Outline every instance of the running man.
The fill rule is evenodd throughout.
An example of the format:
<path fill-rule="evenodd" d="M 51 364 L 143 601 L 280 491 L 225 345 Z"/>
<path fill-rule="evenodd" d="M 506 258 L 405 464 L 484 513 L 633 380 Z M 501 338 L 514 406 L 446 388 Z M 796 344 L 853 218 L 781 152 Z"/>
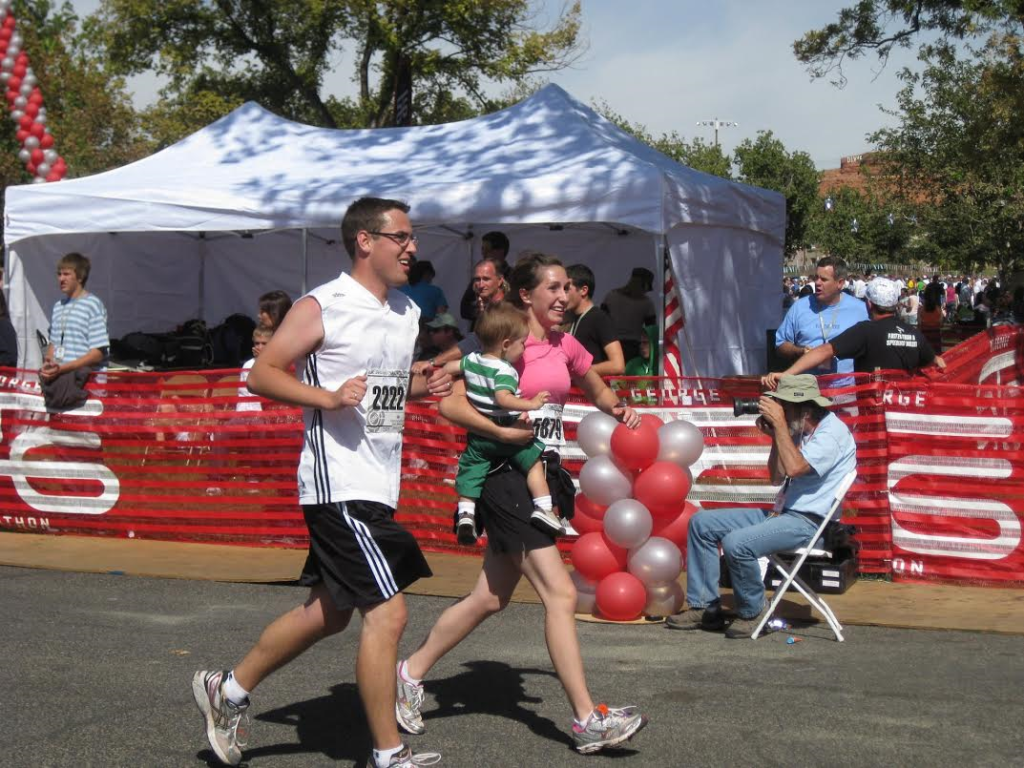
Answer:
<path fill-rule="evenodd" d="M 431 572 L 413 536 L 394 521 L 399 489 L 405 397 L 451 394 L 452 378 L 436 368 L 417 375 L 409 373 L 421 314 L 413 301 L 396 289 L 406 284 L 416 244 L 405 202 L 366 197 L 350 205 L 341 224 L 342 241 L 352 260 L 351 272 L 319 287 L 295 303 L 256 362 L 246 383 L 255 394 L 304 407 L 304 439 L 298 474 L 299 499 L 310 535 L 309 553 L 300 580 L 312 588 L 306 602 L 272 622 L 233 671 L 199 671 L 192 680 L 193 695 L 204 718 L 208 740 L 220 761 L 233 766 L 241 761 L 251 693 L 262 680 L 319 641 L 346 628 L 354 610 L 363 616 L 355 675 L 374 744 L 369 768 L 407 768 L 439 762 L 437 753 L 414 755 L 399 736 L 394 716 L 397 648 L 408 617 L 402 590 Z M 300 380 L 288 371 L 293 361 L 304 361 Z"/>

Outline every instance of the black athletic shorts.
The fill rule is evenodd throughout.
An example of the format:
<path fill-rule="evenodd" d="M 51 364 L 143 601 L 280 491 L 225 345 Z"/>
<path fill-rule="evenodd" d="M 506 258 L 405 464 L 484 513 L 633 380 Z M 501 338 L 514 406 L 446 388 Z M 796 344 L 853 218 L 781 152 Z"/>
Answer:
<path fill-rule="evenodd" d="M 338 610 L 368 607 L 387 601 L 420 578 L 433 575 L 414 537 L 394 520 L 394 510 L 385 504 L 366 500 L 302 506 L 310 537 L 309 552 L 299 582 L 307 586 L 324 583 Z"/>
<path fill-rule="evenodd" d="M 533 527 L 529 520 L 533 510 L 533 501 L 524 475 L 506 462 L 491 472 L 487 477 L 476 505 L 476 512 L 480 523 L 487 534 L 488 547 L 495 553 L 522 553 L 554 545 L 556 539 L 551 534 Z"/>

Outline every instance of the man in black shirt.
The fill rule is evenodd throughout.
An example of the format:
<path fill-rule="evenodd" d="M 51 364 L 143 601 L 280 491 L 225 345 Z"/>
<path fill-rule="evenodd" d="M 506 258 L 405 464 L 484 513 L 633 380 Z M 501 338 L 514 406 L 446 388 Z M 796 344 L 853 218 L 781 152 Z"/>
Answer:
<path fill-rule="evenodd" d="M 899 320 L 895 313 L 899 299 L 899 289 L 893 281 L 878 277 L 871 281 L 866 291 L 870 320 L 857 323 L 828 342 L 810 350 L 795 361 L 785 372 L 769 374 L 761 379 L 766 389 L 774 389 L 782 376 L 799 374 L 812 369 L 833 356 L 854 359 L 854 372 L 861 373 L 882 370 L 902 370 L 910 373 L 933 363 L 945 369 L 945 361 L 936 354 L 918 329 Z"/>
<path fill-rule="evenodd" d="M 573 318 L 568 332 L 575 337 L 593 357 L 593 369 L 603 377 L 622 374 L 625 368 L 625 364 L 622 346 L 616 337 L 611 318 L 599 307 L 595 306 L 592 299 L 595 288 L 595 280 L 592 270 L 585 265 L 577 264 L 567 268 L 570 284 L 566 292 L 567 300 L 567 307 Z"/>

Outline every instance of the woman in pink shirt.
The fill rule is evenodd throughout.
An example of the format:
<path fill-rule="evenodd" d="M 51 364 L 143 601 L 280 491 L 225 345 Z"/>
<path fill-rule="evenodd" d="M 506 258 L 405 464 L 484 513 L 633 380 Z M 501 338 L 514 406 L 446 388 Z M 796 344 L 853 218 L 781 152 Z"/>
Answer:
<path fill-rule="evenodd" d="M 586 683 L 575 623 L 576 591 L 551 535 L 530 525 L 533 503 L 523 475 L 506 464 L 490 475 L 476 508 L 489 538 L 482 571 L 472 593 L 444 611 L 419 649 L 399 665 L 396 713 L 400 726 L 412 733 L 422 733 L 424 729 L 419 709 L 424 696 L 421 681 L 435 663 L 486 619 L 504 608 L 523 575 L 538 593 L 545 608 L 545 637 L 553 666 L 567 694 L 575 719 L 572 729 L 576 750 L 590 753 L 629 740 L 647 721 L 635 707 L 615 708 L 593 702 Z M 508 299 L 528 312 L 530 330 L 524 355 L 518 363 L 521 396 L 528 399 L 545 390 L 552 395 L 544 410 L 530 415 L 541 427 L 537 434 L 554 450 L 562 441 L 561 408 L 575 383 L 597 407 L 635 429 L 640 417 L 633 409 L 618 407 L 618 398 L 591 367 L 592 357 L 574 337 L 554 329 L 564 322 L 568 276 L 558 258 L 533 252 L 520 257 L 509 277 L 511 289 Z M 499 427 L 470 405 L 460 381 L 454 394 L 441 402 L 441 415 L 470 430 L 505 442 L 526 442 L 534 433 L 523 429 Z"/>

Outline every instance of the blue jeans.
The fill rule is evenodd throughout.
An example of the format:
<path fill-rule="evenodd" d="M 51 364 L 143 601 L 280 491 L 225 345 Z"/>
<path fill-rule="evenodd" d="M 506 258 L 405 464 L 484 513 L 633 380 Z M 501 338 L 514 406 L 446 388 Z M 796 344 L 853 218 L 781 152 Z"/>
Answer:
<path fill-rule="evenodd" d="M 809 543 L 819 524 L 795 512 L 785 512 L 772 518 L 767 511 L 755 508 L 729 508 L 699 511 L 689 522 L 687 549 L 687 601 L 690 608 L 716 608 L 720 605 L 719 586 L 720 569 L 718 547 L 720 542 L 730 572 L 737 613 L 742 619 L 756 617 L 764 607 L 765 591 L 758 559 L 774 552 L 801 547 Z"/>

